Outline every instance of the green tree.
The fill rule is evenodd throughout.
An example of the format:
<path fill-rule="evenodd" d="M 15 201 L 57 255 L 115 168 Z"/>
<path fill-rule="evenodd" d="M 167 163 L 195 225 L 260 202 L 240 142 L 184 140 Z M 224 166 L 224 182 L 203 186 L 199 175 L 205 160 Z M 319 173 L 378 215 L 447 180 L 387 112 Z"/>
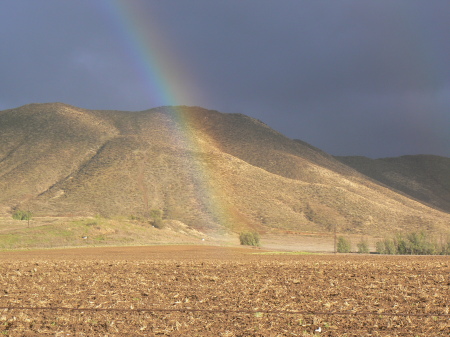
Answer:
<path fill-rule="evenodd" d="M 13 219 L 20 220 L 31 220 L 32 216 L 32 212 L 30 211 L 16 210 L 12 215 Z"/>
<path fill-rule="evenodd" d="M 442 254 L 446 254 L 450 245 L 448 242 L 441 241 L 440 244 L 427 235 L 425 232 L 413 232 L 405 234 L 399 233 L 392 239 L 386 238 L 376 244 L 378 253 L 383 254 L 398 254 L 402 255 L 411 254 L 421 255 Z"/>
<path fill-rule="evenodd" d="M 260 238 L 258 233 L 254 232 L 244 232 L 239 234 L 240 244 L 242 245 L 259 246 L 260 244 Z"/>
<path fill-rule="evenodd" d="M 12 215 L 13 219 L 18 220 L 26 220 L 29 228 L 31 217 L 32 219 L 32 213 L 31 211 L 15 210 L 13 214 Z"/>
<path fill-rule="evenodd" d="M 337 248 L 337 252 L 342 253 L 347 253 L 351 252 L 351 245 L 350 241 L 346 238 L 342 236 L 340 236 L 338 237 Z"/>
<path fill-rule="evenodd" d="M 357 245 L 358 251 L 358 253 L 368 254 L 370 252 L 369 247 L 369 245 L 367 241 L 368 240 L 362 239 L 361 240 Z"/>
<path fill-rule="evenodd" d="M 394 240 L 386 238 L 381 241 L 378 241 L 376 244 L 376 249 L 377 253 L 382 254 L 397 254 L 397 246 Z"/>

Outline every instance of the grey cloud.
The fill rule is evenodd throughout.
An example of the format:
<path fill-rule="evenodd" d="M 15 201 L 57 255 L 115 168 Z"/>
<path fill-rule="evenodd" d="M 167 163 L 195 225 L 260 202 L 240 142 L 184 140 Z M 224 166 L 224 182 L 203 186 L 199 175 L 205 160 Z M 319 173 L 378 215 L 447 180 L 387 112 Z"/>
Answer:
<path fill-rule="evenodd" d="M 130 0 L 125 4 L 139 10 L 139 16 L 152 22 L 146 26 L 145 20 L 139 23 L 142 27 L 157 27 L 157 35 L 172 54 L 173 62 L 189 75 L 181 84 L 196 94 L 185 103 L 230 112 L 240 112 L 259 119 L 290 137 L 304 140 L 333 154 L 360 154 L 376 157 L 421 153 L 430 153 L 450 156 L 449 120 L 450 100 L 450 2 L 435 0 L 364 1 L 358 0 L 324 1 L 239 1 L 235 0 L 212 2 L 208 0 L 186 1 L 177 0 L 159 1 Z M 108 1 L 97 1 L 22 0 L 1 2 L 0 7 L 0 43 L 6 47 L 0 50 L 0 109 L 9 108 L 32 102 L 61 101 L 86 108 L 140 110 L 157 106 L 158 99 L 147 82 L 156 81 L 143 72 L 133 45 L 126 45 L 130 27 L 122 26 L 105 9 L 113 3 Z M 156 35 L 149 34 L 139 43 L 144 43 Z"/>

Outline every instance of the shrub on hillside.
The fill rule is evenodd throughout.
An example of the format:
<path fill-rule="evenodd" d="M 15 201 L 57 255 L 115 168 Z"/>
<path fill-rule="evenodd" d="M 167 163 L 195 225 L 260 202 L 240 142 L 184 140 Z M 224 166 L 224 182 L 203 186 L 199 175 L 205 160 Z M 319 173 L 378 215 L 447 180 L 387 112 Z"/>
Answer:
<path fill-rule="evenodd" d="M 260 238 L 258 233 L 254 232 L 242 232 L 244 233 L 240 233 L 239 240 L 240 238 L 240 244 L 242 245 L 259 246 L 260 242 Z"/>
<path fill-rule="evenodd" d="M 154 209 L 150 211 L 151 223 L 155 228 L 161 229 L 164 227 L 163 220 L 163 211 L 158 209 Z"/>
<path fill-rule="evenodd" d="M 163 215 L 163 211 L 159 209 L 152 209 L 150 212 L 150 217 L 154 219 L 161 218 L 162 220 Z"/>
<path fill-rule="evenodd" d="M 163 229 L 164 227 L 164 223 L 162 219 L 161 218 L 157 218 L 153 220 L 152 223 L 153 226 L 158 229 Z"/>
<path fill-rule="evenodd" d="M 346 238 L 341 236 L 338 237 L 337 248 L 337 252 L 342 253 L 350 253 L 351 251 L 351 245 L 350 241 Z"/>

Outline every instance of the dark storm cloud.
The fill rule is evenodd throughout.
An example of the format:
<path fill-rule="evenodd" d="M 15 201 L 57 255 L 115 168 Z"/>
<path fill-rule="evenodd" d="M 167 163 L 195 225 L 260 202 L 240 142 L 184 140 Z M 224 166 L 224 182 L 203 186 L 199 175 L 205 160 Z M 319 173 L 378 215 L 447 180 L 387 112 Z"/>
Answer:
<path fill-rule="evenodd" d="M 240 112 L 259 119 L 290 137 L 304 140 L 332 154 L 344 155 L 395 156 L 404 154 L 431 153 L 450 156 L 450 22 L 450 3 L 446 1 L 348 1 L 205 1 L 141 1 L 131 0 L 127 3 L 139 9 L 142 16 L 156 22 L 161 37 L 192 74 L 192 85 L 199 86 L 203 98 L 189 103 L 226 112 Z M 0 3 L 0 41 L 4 47 L 0 52 L 0 65 L 2 80 L 0 84 L 0 109 L 9 108 L 32 102 L 60 101 L 87 108 L 137 110 L 153 107 L 146 88 L 113 19 L 104 11 L 109 1 L 19 1 Z"/>

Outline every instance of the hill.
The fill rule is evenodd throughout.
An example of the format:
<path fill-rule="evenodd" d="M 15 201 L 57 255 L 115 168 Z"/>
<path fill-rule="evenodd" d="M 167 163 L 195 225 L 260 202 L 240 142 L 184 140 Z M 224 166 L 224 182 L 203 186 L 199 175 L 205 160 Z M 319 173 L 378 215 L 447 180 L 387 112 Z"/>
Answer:
<path fill-rule="evenodd" d="M 341 162 L 353 168 L 371 178 L 424 203 L 450 213 L 450 158 L 431 155 L 410 155 L 391 158 L 372 159 L 365 157 L 335 157 Z"/>
<path fill-rule="evenodd" d="M 441 232 L 449 230 L 450 214 L 436 209 L 378 183 L 324 152 L 302 141 L 289 139 L 261 122 L 241 114 L 227 114 L 196 107 L 163 107 L 136 112 L 87 110 L 59 103 L 46 104 L 33 104 L 0 112 L 0 214 L 7 215 L 18 209 L 31 209 L 36 216 L 91 216 L 99 214 L 108 217 L 122 216 L 152 219 L 156 209 L 166 219 L 180 221 L 192 228 L 206 232 L 236 232 L 249 228 L 264 232 L 328 231 L 331 224 L 338 224 L 341 231 L 352 233 L 381 234 L 394 231 L 422 229 Z"/>

